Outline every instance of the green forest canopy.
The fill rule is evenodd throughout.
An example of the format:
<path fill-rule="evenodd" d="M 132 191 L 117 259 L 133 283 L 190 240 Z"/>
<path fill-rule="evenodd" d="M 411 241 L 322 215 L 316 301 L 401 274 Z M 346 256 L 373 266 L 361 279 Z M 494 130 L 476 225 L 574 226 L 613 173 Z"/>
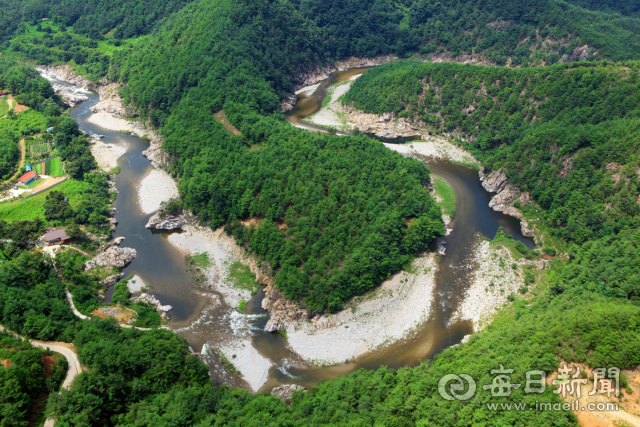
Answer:
<path fill-rule="evenodd" d="M 640 164 L 640 108 L 640 64 L 635 61 L 622 64 L 598 63 L 559 65 L 551 67 L 514 69 L 450 64 L 397 63 L 371 70 L 356 81 L 345 102 L 354 102 L 356 107 L 372 113 L 394 112 L 397 116 L 424 121 L 428 126 L 437 130 L 460 132 L 469 142 L 469 146 L 489 170 L 504 169 L 510 181 L 531 194 L 536 201 L 549 212 L 549 218 L 558 228 L 557 233 L 567 240 L 582 243 L 595 237 L 613 234 L 625 228 L 640 226 L 640 207 L 636 201 L 639 194 L 638 168 Z"/>
<path fill-rule="evenodd" d="M 229 222 L 229 231 L 279 269 L 279 280 L 290 298 L 304 298 L 311 309 L 338 308 L 341 299 L 376 283 L 442 230 L 432 201 L 421 188 L 429 179 L 428 171 L 417 162 L 403 158 L 366 139 L 313 135 L 290 128 L 279 113 L 279 99 L 293 88 L 289 78 L 323 61 L 351 55 L 399 54 L 480 53 L 501 65 L 511 59 L 514 65 L 554 63 L 586 42 L 607 60 L 638 59 L 638 23 L 632 12 L 610 8 L 629 17 L 590 11 L 556 0 L 401 1 L 208 1 L 151 3 L 145 13 L 136 13 L 139 1 L 76 3 L 34 0 L 25 2 L 7 0 L 0 12 L 0 37 L 11 54 L 48 63 L 67 61 L 84 66 L 96 78 L 106 75 L 125 84 L 124 98 L 164 131 L 167 149 L 179 158 L 174 165 L 185 205 L 216 226 Z M 305 425 L 526 425 L 555 426 L 576 425 L 572 412 L 486 412 L 482 395 L 468 403 L 443 401 L 435 391 L 442 374 L 466 372 L 477 378 L 480 387 L 490 381 L 487 372 L 501 363 L 519 372 L 531 368 L 553 371 L 560 359 L 585 361 L 592 365 L 636 366 L 640 352 L 637 263 L 640 241 L 627 195 L 637 183 L 629 162 L 611 191 L 599 156 L 615 156 L 590 140 L 558 138 L 565 153 L 579 153 L 567 178 L 538 183 L 534 174 L 555 173 L 534 162 L 533 173 L 511 148 L 527 139 L 542 157 L 546 138 L 566 127 L 584 139 L 592 129 L 605 147 L 618 138 L 633 155 L 634 107 L 632 103 L 608 111 L 624 95 L 634 99 L 635 83 L 618 70 L 590 64 L 567 71 L 560 67 L 545 71 L 493 69 L 459 68 L 473 84 L 495 77 L 501 79 L 493 105 L 477 106 L 476 123 L 484 128 L 474 149 L 487 165 L 507 167 L 511 179 L 529 188 L 562 228 L 565 237 L 578 243 L 570 249 L 571 257 L 533 303 L 518 302 L 516 312 L 463 346 L 453 348 L 416 368 L 356 372 L 297 395 L 291 408 L 272 397 L 212 386 L 205 367 L 188 353 L 185 341 L 167 331 L 145 332 L 118 328 L 106 321 L 83 321 L 72 315 L 63 292 L 67 286 L 86 299 L 95 298 L 92 280 L 69 264 L 59 277 L 39 254 L 10 252 L 11 260 L 0 265 L 0 312 L 2 324 L 33 338 L 74 341 L 82 361 L 91 368 L 54 404 L 59 423 L 76 426 Z M 505 90 L 514 83 L 536 94 L 528 79 L 534 79 L 543 96 L 581 96 L 582 108 L 559 102 L 556 120 L 554 106 L 534 105 L 546 118 L 532 124 L 530 99 Z M 446 121 L 431 125 L 474 132 L 474 123 L 446 108 L 450 100 L 482 103 L 464 83 L 450 89 L 451 99 L 435 100 L 432 105 L 444 112 Z M 69 122 L 58 118 L 64 152 L 80 173 L 92 165 L 86 154 L 86 143 Z M 583 190 L 597 203 L 611 206 L 599 217 L 570 193 Z M 211 116 L 222 108 L 243 136 L 230 136 Z M 402 113 L 419 87 L 409 70 L 407 92 L 400 83 L 395 89 L 409 100 L 398 107 Z M 384 69 L 365 77 L 382 95 Z M 242 227 L 237 220 L 255 216 L 264 218 L 256 229 Z M 117 45 L 121 39 L 146 34 L 144 43 Z M 443 66 L 429 70 L 449 78 L 451 70 Z M 525 401 L 521 389 L 503 401 Z M 44 17 L 50 18 L 32 36 L 25 36 Z M 538 400 L 557 402 L 559 397 L 549 391 Z M 568 198 L 566 211 L 556 212 L 560 197 Z M 107 20 L 94 19 L 105 7 L 112 13 Z M 106 54 L 102 38 L 110 40 L 114 49 Z M 350 268 L 335 269 L 342 258 Z M 603 97 L 609 104 L 588 101 Z"/>

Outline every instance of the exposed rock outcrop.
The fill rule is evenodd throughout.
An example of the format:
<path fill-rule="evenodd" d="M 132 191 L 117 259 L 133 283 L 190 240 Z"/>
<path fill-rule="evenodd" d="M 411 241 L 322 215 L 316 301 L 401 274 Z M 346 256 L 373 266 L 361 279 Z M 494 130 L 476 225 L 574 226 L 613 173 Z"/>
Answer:
<path fill-rule="evenodd" d="M 110 248 L 116 246 L 120 246 L 121 242 L 125 240 L 125 237 L 119 237 L 115 238 L 111 241 L 104 244 L 104 247 L 99 248 L 99 252 L 103 252 Z"/>
<path fill-rule="evenodd" d="M 275 332 L 281 329 L 285 329 L 288 333 L 295 332 L 296 328 L 301 320 L 308 320 L 310 317 L 305 309 L 302 309 L 295 303 L 286 299 L 283 293 L 275 288 L 272 284 L 268 284 L 265 289 L 265 296 L 262 301 L 262 308 L 266 310 L 270 311 L 271 317 L 265 327 L 265 331 L 270 332 Z"/>
<path fill-rule="evenodd" d="M 420 124 L 415 124 L 404 118 L 397 119 L 390 113 L 386 113 L 379 115 L 371 114 L 356 110 L 351 106 L 345 106 L 344 111 L 349 122 L 356 128 L 362 132 L 367 133 L 373 133 L 379 137 L 392 139 L 402 137 L 421 137 L 424 133 L 421 128 Z"/>
<path fill-rule="evenodd" d="M 122 85 L 118 83 L 111 83 L 98 87 L 97 91 L 100 97 L 100 101 L 89 109 L 94 113 L 103 112 L 107 112 L 119 118 L 125 118 L 125 109 L 122 100 L 118 94 L 119 90 Z"/>
<path fill-rule="evenodd" d="M 519 194 L 519 190 L 513 186 L 508 183 L 497 195 L 492 198 L 489 204 L 489 207 L 498 212 L 505 212 L 511 208 L 511 204 L 518 198 Z M 517 210 L 513 213 L 518 212 L 516 215 L 509 213 L 508 214 L 512 216 L 521 217 L 521 215 Z"/>
<path fill-rule="evenodd" d="M 344 60 L 340 60 L 333 63 L 324 64 L 312 70 L 291 78 L 291 80 L 294 85 L 295 90 L 317 83 L 328 78 L 333 72 L 346 70 L 352 68 L 357 68 L 377 66 L 382 65 L 399 59 L 392 55 L 385 55 L 372 58 L 365 58 L 351 57 Z"/>
<path fill-rule="evenodd" d="M 137 256 L 136 250 L 131 248 L 122 248 L 114 246 L 115 247 L 110 247 L 92 259 L 85 263 L 85 271 L 95 267 L 100 266 L 123 268 L 130 263 Z"/>
<path fill-rule="evenodd" d="M 297 391 L 301 391 L 306 392 L 306 388 L 302 386 L 294 384 L 290 384 L 276 387 L 271 390 L 271 395 L 280 398 L 285 404 L 290 405 L 291 403 L 293 393 Z"/>
<path fill-rule="evenodd" d="M 489 202 L 489 206 L 495 211 L 520 219 L 521 229 L 523 236 L 532 238 L 536 236 L 535 228 L 529 225 L 527 221 L 522 219 L 522 213 L 513 205 L 516 200 L 522 205 L 530 203 L 530 196 L 528 192 L 521 192 L 514 186 L 509 183 L 503 169 L 493 171 L 487 175 L 481 170 L 479 173 L 482 185 L 488 192 L 497 193 Z"/>
<path fill-rule="evenodd" d="M 167 312 L 172 309 L 172 305 L 162 305 L 159 300 L 152 295 L 145 293 L 143 293 L 138 296 L 130 300 L 135 303 L 136 302 L 141 302 L 146 303 L 156 308 L 156 310 L 160 316 L 164 320 L 168 320 Z"/>
<path fill-rule="evenodd" d="M 571 54 L 563 54 L 559 61 L 560 63 L 567 62 L 577 62 L 586 60 L 590 54 L 597 54 L 597 50 L 587 45 L 583 45 L 575 48 Z"/>
<path fill-rule="evenodd" d="M 507 177 L 501 169 L 498 170 L 492 171 L 489 175 L 485 175 L 481 169 L 480 174 L 480 179 L 485 190 L 491 193 L 498 193 L 502 191 L 508 183 Z"/>
<path fill-rule="evenodd" d="M 141 153 L 150 160 L 152 166 L 158 169 L 166 169 L 172 162 L 172 158 L 167 152 L 162 149 L 163 138 L 158 135 L 153 135 L 152 139 L 150 143 L 150 147 Z"/>
<path fill-rule="evenodd" d="M 180 229 L 192 219 L 191 216 L 193 215 L 183 211 L 183 212 L 177 215 L 172 215 L 168 214 L 163 210 L 159 211 L 150 218 L 148 222 L 145 226 L 147 229 L 166 230 L 173 230 Z"/>
<path fill-rule="evenodd" d="M 111 287 L 113 286 L 120 280 L 124 277 L 124 273 L 120 273 L 109 276 L 100 282 L 103 285 L 107 287 Z"/>
<path fill-rule="evenodd" d="M 96 88 L 96 84 L 77 74 L 69 64 L 64 64 L 56 66 L 39 65 L 34 68 L 44 77 L 50 80 L 57 80 L 66 82 L 85 90 L 93 90 Z"/>
<path fill-rule="evenodd" d="M 293 109 L 297 101 L 297 96 L 294 94 L 289 94 L 281 103 L 281 110 L 283 113 Z"/>
<path fill-rule="evenodd" d="M 88 96 L 79 91 L 78 89 L 57 84 L 53 83 L 52 87 L 55 93 L 59 95 L 67 106 L 70 108 L 72 108 L 81 103 L 88 100 Z"/>

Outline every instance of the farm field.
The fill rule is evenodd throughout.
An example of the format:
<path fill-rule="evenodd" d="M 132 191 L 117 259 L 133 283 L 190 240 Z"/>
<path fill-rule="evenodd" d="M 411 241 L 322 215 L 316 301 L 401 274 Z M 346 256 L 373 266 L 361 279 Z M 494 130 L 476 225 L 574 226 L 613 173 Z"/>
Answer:
<path fill-rule="evenodd" d="M 21 201 L 4 204 L 0 204 L 0 220 L 8 222 L 30 220 L 37 218 L 44 219 L 44 203 L 49 191 L 46 191 L 28 199 Z M 72 207 L 76 207 L 79 203 L 82 192 L 87 189 L 90 185 L 81 181 L 69 180 L 53 188 L 57 191 L 61 191 L 69 198 L 69 202 Z"/>
<path fill-rule="evenodd" d="M 38 174 L 51 176 L 56 177 L 64 176 L 61 158 L 57 157 L 38 164 L 34 166 L 34 169 Z"/>
<path fill-rule="evenodd" d="M 43 178 L 39 178 L 39 179 L 35 181 L 29 185 L 28 186 L 29 189 L 33 189 L 34 188 L 46 180 Z"/>

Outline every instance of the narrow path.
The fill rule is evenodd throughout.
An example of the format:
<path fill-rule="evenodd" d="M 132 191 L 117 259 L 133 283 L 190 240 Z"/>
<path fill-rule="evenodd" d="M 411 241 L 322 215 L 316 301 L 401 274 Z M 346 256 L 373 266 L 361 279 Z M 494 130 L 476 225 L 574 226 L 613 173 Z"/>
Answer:
<path fill-rule="evenodd" d="M 7 330 L 0 324 L 0 331 L 5 331 L 21 339 L 26 339 L 35 347 L 52 351 L 63 355 L 67 359 L 68 365 L 68 369 L 67 374 L 63 383 L 60 389 L 68 389 L 75 378 L 78 375 L 82 372 L 81 364 L 74 350 L 74 346 L 67 343 L 55 342 L 50 342 L 34 340 L 30 340 L 17 334 L 12 331 Z M 44 427 L 53 427 L 55 424 L 55 420 L 51 418 L 47 418 L 44 424 Z"/>
<path fill-rule="evenodd" d="M 66 296 L 69 303 L 74 314 L 78 317 L 85 320 L 90 320 L 91 318 L 79 312 L 73 303 L 73 299 L 71 293 L 67 290 L 65 290 Z M 154 328 L 136 327 L 131 325 L 117 324 L 123 328 L 140 330 L 143 331 L 150 331 Z M 166 325 L 162 325 L 157 329 L 165 329 L 170 330 Z"/>
<path fill-rule="evenodd" d="M 90 254 L 78 248 L 72 246 L 66 245 L 59 245 L 62 247 L 68 248 L 74 250 L 75 250 L 83 255 L 88 257 L 93 258 L 93 255 Z"/>
<path fill-rule="evenodd" d="M 71 293 L 67 290 L 65 290 L 66 296 L 67 299 L 74 314 L 78 317 L 85 320 L 90 320 L 91 318 L 80 313 L 74 305 Z"/>
<path fill-rule="evenodd" d="M 25 164 L 26 152 L 26 147 L 25 143 L 24 138 L 21 138 L 18 143 L 18 146 L 20 150 L 20 153 L 21 157 L 19 162 L 19 166 L 17 172 L 11 177 L 7 180 L 6 179 L 5 183 L 9 183 L 15 180 L 19 177 L 20 172 L 22 168 Z"/>

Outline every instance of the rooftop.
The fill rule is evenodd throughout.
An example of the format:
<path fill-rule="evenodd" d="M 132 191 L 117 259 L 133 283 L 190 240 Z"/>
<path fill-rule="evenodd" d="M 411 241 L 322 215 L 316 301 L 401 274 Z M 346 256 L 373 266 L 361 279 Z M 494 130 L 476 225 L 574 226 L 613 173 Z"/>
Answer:
<path fill-rule="evenodd" d="M 19 178 L 18 179 L 19 182 L 25 183 L 35 176 L 37 176 L 37 173 L 33 171 L 29 171 Z"/>
<path fill-rule="evenodd" d="M 44 236 L 44 241 L 49 242 L 57 240 L 66 240 L 71 238 L 66 233 L 66 228 L 59 228 L 61 229 L 57 229 L 47 232 Z"/>

